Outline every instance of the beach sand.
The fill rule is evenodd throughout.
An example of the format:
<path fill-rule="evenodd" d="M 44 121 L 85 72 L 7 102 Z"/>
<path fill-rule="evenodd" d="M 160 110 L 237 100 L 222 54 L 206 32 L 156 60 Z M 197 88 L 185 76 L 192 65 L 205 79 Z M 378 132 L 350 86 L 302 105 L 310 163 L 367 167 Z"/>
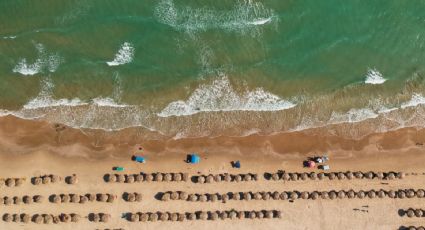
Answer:
<path fill-rule="evenodd" d="M 41 121 L 31 121 L 9 116 L 0 118 L 0 178 L 17 177 L 26 178 L 25 184 L 18 187 L 0 187 L 1 196 L 43 195 L 46 199 L 50 194 L 73 193 L 77 194 L 96 193 L 115 193 L 119 198 L 113 203 L 91 202 L 83 204 L 53 204 L 45 199 L 42 204 L 1 205 L 1 216 L 5 213 L 49 214 L 74 213 L 86 216 L 90 213 L 109 213 L 112 218 L 108 223 L 94 223 L 84 219 L 78 223 L 44 224 L 30 223 L 26 224 L 0 221 L 0 229 L 166 229 L 366 229 L 398 229 L 402 226 L 424 226 L 423 218 L 408 218 L 399 214 L 399 209 L 416 208 L 425 208 L 425 198 L 415 198 L 395 199 L 387 198 L 297 200 L 290 202 L 286 200 L 262 200 L 217 202 L 159 201 L 155 197 L 159 192 L 174 191 L 184 191 L 190 193 L 216 193 L 258 191 L 310 191 L 390 189 L 419 189 L 425 186 L 425 146 L 425 130 L 409 128 L 370 135 L 358 140 L 343 139 L 335 135 L 329 135 L 321 129 L 261 136 L 172 139 L 158 135 L 158 140 L 145 140 L 137 127 L 119 131 L 81 130 Z M 403 179 L 387 180 L 361 180 L 271 181 L 264 178 L 263 173 L 284 170 L 289 172 L 320 171 L 303 168 L 301 163 L 308 157 L 325 153 L 329 154 L 331 171 L 402 171 L 408 175 Z M 226 173 L 259 173 L 260 179 L 255 182 L 223 182 L 207 184 L 199 184 L 190 182 L 106 183 L 103 179 L 104 174 L 111 173 L 114 166 L 123 166 L 126 174 L 165 172 L 186 172 L 192 175 Z M 130 222 L 122 217 L 124 213 L 161 211 L 180 212 L 227 210 L 233 209 L 246 211 L 255 210 L 282 210 L 282 219 L 202 220 L 178 222 Z M 63 177 L 76 174 L 79 180 L 74 186 L 62 182 L 37 186 L 30 183 L 30 177 L 53 174 Z M 144 194 L 142 202 L 128 203 L 121 198 L 124 192 L 136 192 Z M 190 165 L 185 162 L 186 154 L 197 151 L 201 157 L 201 164 Z M 143 146 L 143 154 L 148 159 L 146 164 L 135 163 L 129 159 Z M 230 162 L 239 159 L 243 166 L 239 169 L 232 168 Z"/>

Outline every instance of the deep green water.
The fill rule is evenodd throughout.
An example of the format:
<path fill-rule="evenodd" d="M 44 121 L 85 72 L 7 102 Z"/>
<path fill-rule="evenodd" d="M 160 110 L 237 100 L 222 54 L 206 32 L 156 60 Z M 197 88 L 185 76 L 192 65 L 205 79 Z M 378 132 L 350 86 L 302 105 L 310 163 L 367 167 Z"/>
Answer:
<path fill-rule="evenodd" d="M 425 65 L 425 1 L 356 0 L 348 1 L 329 0 L 325 1 L 306 0 L 296 1 L 269 0 L 257 1 L 211 0 L 141 0 L 106 1 L 2 0 L 0 4 L 0 110 L 27 118 L 41 117 L 75 126 L 113 129 L 139 125 L 171 135 L 210 135 L 222 132 L 234 135 L 254 131 L 272 132 L 299 129 L 332 123 L 361 121 L 369 118 L 376 119 L 377 130 L 422 124 L 422 118 L 416 109 L 408 113 L 386 114 L 389 109 L 411 108 L 425 103 L 422 77 Z M 375 84 L 366 84 L 368 76 L 375 75 Z M 412 120 L 412 114 L 416 114 L 413 122 L 408 124 L 405 120 Z M 384 125 L 389 120 L 398 124 Z"/>

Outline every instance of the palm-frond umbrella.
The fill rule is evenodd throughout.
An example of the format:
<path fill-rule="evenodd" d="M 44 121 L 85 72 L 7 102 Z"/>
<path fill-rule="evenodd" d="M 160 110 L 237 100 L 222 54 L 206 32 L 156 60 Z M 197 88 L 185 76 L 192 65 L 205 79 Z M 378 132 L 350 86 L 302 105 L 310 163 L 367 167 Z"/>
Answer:
<path fill-rule="evenodd" d="M 150 213 L 149 216 L 149 221 L 154 222 L 156 222 L 158 219 L 158 214 L 156 213 Z"/>
<path fill-rule="evenodd" d="M 341 199 L 345 198 L 346 194 L 345 191 L 341 190 L 337 192 L 339 193 L 337 195 L 339 199 Z"/>
<path fill-rule="evenodd" d="M 252 177 L 251 176 L 252 180 L 257 181 L 259 180 L 259 178 L 258 174 L 257 175 L 256 173 L 251 175 Z"/>
<path fill-rule="evenodd" d="M 60 219 L 61 221 L 66 223 L 70 221 L 71 219 L 70 215 L 62 213 L 60 216 Z"/>
<path fill-rule="evenodd" d="M 13 216 L 11 214 L 7 213 L 5 213 L 2 218 L 4 220 L 2 221 L 9 222 L 13 221 Z"/>
<path fill-rule="evenodd" d="M 33 195 L 34 202 L 39 203 L 41 203 L 44 199 L 45 198 L 41 195 L 35 195 L 34 197 Z"/>
<path fill-rule="evenodd" d="M 179 213 L 178 216 L 178 221 L 182 222 L 183 221 L 186 219 L 186 215 L 183 213 Z"/>
<path fill-rule="evenodd" d="M 401 172 L 398 172 L 397 174 L 397 178 L 400 179 L 406 178 L 405 177 L 405 173 Z"/>
<path fill-rule="evenodd" d="M 271 177 L 272 179 L 272 180 L 276 181 L 279 180 L 279 174 L 277 173 L 273 173 Z"/>
<path fill-rule="evenodd" d="M 163 192 L 161 199 L 163 201 L 169 201 L 170 199 L 170 193 L 168 192 L 164 193 Z M 192 193 L 191 195 L 193 195 Z"/>
<path fill-rule="evenodd" d="M 296 173 L 289 173 L 290 177 L 292 181 L 297 181 L 298 179 L 298 174 Z"/>
<path fill-rule="evenodd" d="M 280 199 L 283 200 L 287 200 L 288 198 L 288 194 L 286 192 L 282 192 L 281 194 L 280 192 Z"/>
<path fill-rule="evenodd" d="M 413 209 L 408 209 L 406 213 L 409 218 L 416 216 L 415 215 L 415 213 Z"/>
<path fill-rule="evenodd" d="M 415 211 L 415 216 L 418 217 L 422 217 L 423 215 L 423 211 L 420 209 L 415 209 L 414 213 Z"/>
<path fill-rule="evenodd" d="M 361 199 L 363 199 L 366 195 L 364 191 L 362 190 L 361 190 L 357 192 L 357 197 Z"/>
<path fill-rule="evenodd" d="M 398 198 L 401 198 L 402 199 L 406 197 L 406 195 L 405 191 L 401 190 L 400 189 L 397 193 Z"/>
<path fill-rule="evenodd" d="M 205 180 L 206 183 L 212 183 L 214 180 L 213 174 L 212 176 L 211 174 L 207 176 Z"/>
<path fill-rule="evenodd" d="M 34 215 L 33 218 L 33 222 L 37 223 L 35 224 L 39 224 L 43 223 L 44 218 L 43 217 L 43 216 L 36 214 L 38 215 Z"/>
<path fill-rule="evenodd" d="M 249 192 L 244 192 L 243 195 L 243 199 L 248 201 L 252 199 L 251 193 Z"/>
<path fill-rule="evenodd" d="M 44 224 L 51 224 L 53 221 L 53 217 L 50 215 L 45 215 L 43 216 L 44 218 Z"/>
<path fill-rule="evenodd" d="M 278 210 L 275 210 L 274 213 L 274 217 L 276 218 L 280 218 L 278 219 L 282 218 L 282 212 Z"/>
<path fill-rule="evenodd" d="M 321 172 L 317 175 L 319 180 L 323 180 L 326 176 L 323 172 Z"/>
<path fill-rule="evenodd" d="M 26 204 L 31 204 L 33 200 L 32 197 L 31 197 L 27 195 L 26 194 L 23 198 L 23 202 Z"/>
<path fill-rule="evenodd" d="M 218 198 L 217 194 L 210 194 L 209 196 L 209 200 L 212 202 L 215 202 L 219 199 Z"/>
<path fill-rule="evenodd" d="M 272 196 L 273 200 L 279 200 L 280 196 L 280 193 L 276 191 L 272 193 Z"/>
<path fill-rule="evenodd" d="M 231 220 L 232 218 L 232 220 L 237 218 L 237 214 L 236 211 L 232 210 L 233 211 L 230 211 L 228 215 Z"/>
<path fill-rule="evenodd" d="M 396 178 L 395 174 L 391 172 L 389 173 L 388 173 L 386 178 L 389 180 L 392 180 Z"/>
<path fill-rule="evenodd" d="M 60 181 L 60 177 L 57 175 L 51 175 L 51 181 L 52 183 L 56 183 Z"/>
<path fill-rule="evenodd" d="M 315 191 L 310 194 L 310 198 L 313 200 L 315 200 L 319 198 L 319 193 L 316 191 Z"/>
<path fill-rule="evenodd" d="M 332 200 L 337 198 L 337 193 L 334 191 L 330 191 L 329 194 L 329 198 Z"/>
<path fill-rule="evenodd" d="M 269 200 L 270 198 L 270 194 L 267 192 L 262 192 L 262 199 L 265 200 Z"/>
<path fill-rule="evenodd" d="M 185 183 L 186 182 L 189 180 L 189 174 L 187 173 L 183 173 L 182 175 L 182 179 Z"/>
<path fill-rule="evenodd" d="M 110 216 L 109 214 L 101 213 L 100 218 L 100 222 L 104 222 L 105 223 L 109 222 Z"/>
<path fill-rule="evenodd" d="M 389 190 L 388 193 L 388 197 L 392 198 L 396 198 L 397 196 L 397 192 L 393 190 Z"/>
<path fill-rule="evenodd" d="M 134 202 L 136 200 L 135 195 L 134 193 L 127 193 L 126 198 L 127 201 L 130 202 Z"/>
<path fill-rule="evenodd" d="M 71 217 L 71 222 L 78 222 L 80 220 L 81 216 L 78 214 L 74 214 L 74 213 L 70 215 Z"/>
<path fill-rule="evenodd" d="M 15 181 L 15 186 L 21 186 L 23 184 L 24 180 L 25 179 L 20 178 L 16 178 Z"/>
<path fill-rule="evenodd" d="M 235 200 L 241 200 L 241 198 L 240 193 L 237 192 L 232 194 L 232 199 Z"/>
<path fill-rule="evenodd" d="M 354 178 L 354 174 L 350 171 L 348 171 L 345 173 L 345 177 L 350 180 Z"/>
<path fill-rule="evenodd" d="M 214 177 L 214 181 L 217 182 L 221 182 L 222 180 L 222 178 L 220 174 L 216 174 Z"/>
<path fill-rule="evenodd" d="M 381 189 L 381 191 L 380 189 L 377 193 L 379 198 L 384 198 L 386 196 L 386 192 L 385 191 Z"/>
<path fill-rule="evenodd" d="M 384 179 L 384 173 L 382 172 L 377 172 L 376 175 L 377 178 L 381 180 Z"/>
<path fill-rule="evenodd" d="M 144 222 L 148 221 L 149 215 L 145 213 L 141 213 L 139 216 L 139 221 Z"/>
<path fill-rule="evenodd" d="M 13 217 L 13 222 L 17 223 L 21 222 L 21 218 L 19 214 L 13 214 L 12 219 Z"/>
<path fill-rule="evenodd" d="M 218 219 L 218 215 L 217 212 L 212 212 L 208 215 L 210 216 L 209 219 L 215 221 Z"/>
<path fill-rule="evenodd" d="M 252 212 L 249 212 L 249 218 L 251 219 L 255 219 L 257 215 L 258 214 L 254 211 L 250 211 Z"/>
<path fill-rule="evenodd" d="M 243 181 L 249 182 L 247 181 L 251 181 L 251 175 L 249 174 L 246 174 L 242 175 L 243 179 L 242 177 Z"/>
<path fill-rule="evenodd" d="M 154 180 L 154 176 L 151 174 L 146 174 L 145 177 L 145 181 L 148 182 L 152 182 Z"/>
<path fill-rule="evenodd" d="M 107 198 L 106 202 L 111 203 L 113 203 L 116 197 L 114 196 L 116 195 L 111 194 L 107 194 Z M 141 200 L 141 197 L 140 198 Z M 137 201 L 137 198 L 136 199 Z"/>
<path fill-rule="evenodd" d="M 134 175 L 127 175 L 126 179 L 126 183 L 134 183 L 135 180 Z"/>
<path fill-rule="evenodd" d="M 416 196 L 419 198 L 421 198 L 425 197 L 425 191 L 422 189 L 418 189 L 416 192 Z"/>
<path fill-rule="evenodd" d="M 178 213 L 172 213 L 170 216 L 170 220 L 173 221 L 177 221 L 178 219 Z"/>
<path fill-rule="evenodd" d="M 164 176 L 163 181 L 167 182 L 171 182 L 172 180 L 172 175 L 170 173 L 166 173 Z"/>
<path fill-rule="evenodd" d="M 190 202 L 191 201 L 194 202 L 198 200 L 197 195 L 193 194 L 190 194 L 188 198 Z"/>
<path fill-rule="evenodd" d="M 234 180 L 236 182 L 241 182 L 242 180 L 242 179 L 241 175 L 235 175 Z"/>
<path fill-rule="evenodd" d="M 180 192 L 179 193 L 179 199 L 182 200 L 187 200 L 188 198 L 188 194 L 186 192 L 182 191 Z"/>
<path fill-rule="evenodd" d="M 143 175 L 139 174 L 138 174 L 136 175 L 135 176 L 135 182 L 143 182 L 144 178 Z"/>
<path fill-rule="evenodd" d="M 199 201 L 202 202 L 206 202 L 207 200 L 207 196 L 205 194 L 201 194 L 200 196 L 199 194 Z"/>
<path fill-rule="evenodd" d="M 349 190 L 346 194 L 349 199 L 355 198 L 356 196 L 355 190 L 354 192 L 351 188 L 351 190 Z"/>
<path fill-rule="evenodd" d="M 172 191 L 174 192 L 171 192 L 170 196 L 171 200 L 177 200 L 179 197 L 179 193 L 176 191 Z"/>
<path fill-rule="evenodd" d="M 238 211 L 237 214 L 238 219 L 244 219 L 245 217 L 245 212 L 243 211 Z"/>
<path fill-rule="evenodd" d="M 265 218 L 269 219 L 273 218 L 273 211 L 269 210 L 268 209 L 265 213 Z"/>
<path fill-rule="evenodd" d="M 46 176 L 48 175 L 42 177 L 42 184 L 48 184 L 52 181 L 51 180 L 50 176 Z"/>
<path fill-rule="evenodd" d="M 415 197 L 416 194 L 414 190 L 412 189 L 408 189 L 410 190 L 407 190 L 406 194 L 407 198 L 411 198 Z"/>
<path fill-rule="evenodd" d="M 180 173 L 177 173 L 173 174 L 173 181 L 178 182 L 180 182 L 182 179 L 182 174 Z"/>
<path fill-rule="evenodd" d="M 376 197 L 376 193 L 375 190 L 370 190 L 370 192 L 369 190 L 367 194 L 369 198 L 375 198 Z"/>
<path fill-rule="evenodd" d="M 343 172 L 339 172 L 337 175 L 338 179 L 341 180 L 345 179 L 345 174 Z"/>
<path fill-rule="evenodd" d="M 68 177 L 68 182 L 67 180 L 68 184 L 74 184 L 78 183 L 78 179 L 76 175 L 71 175 L 73 176 Z"/>
<path fill-rule="evenodd" d="M 264 214 L 263 211 L 257 211 L 256 216 L 257 214 L 257 218 L 262 219 L 264 218 Z"/>
<path fill-rule="evenodd" d="M 309 197 L 309 192 L 305 191 L 304 190 L 301 194 L 301 198 L 304 199 L 308 199 Z"/>
<path fill-rule="evenodd" d="M 161 182 L 162 182 L 164 177 L 163 177 L 162 173 L 156 173 L 154 177 L 154 181 Z"/>
<path fill-rule="evenodd" d="M 22 203 L 22 198 L 17 196 L 16 195 L 13 199 L 15 205 L 18 205 Z"/>
<path fill-rule="evenodd" d="M 140 218 L 138 214 L 136 213 L 130 213 L 128 217 L 130 222 L 135 222 L 139 220 Z"/>
<path fill-rule="evenodd" d="M 200 213 L 199 211 L 199 219 L 202 220 L 207 220 L 208 216 L 209 215 L 205 212 L 201 211 Z"/>
<path fill-rule="evenodd" d="M 5 183 L 7 187 L 11 187 L 15 186 L 15 179 L 13 178 L 10 178 L 6 179 Z"/>
<path fill-rule="evenodd" d="M 226 203 L 229 199 L 229 198 L 228 194 L 222 194 L 221 198 L 223 203 Z"/>
<path fill-rule="evenodd" d="M 224 175 L 224 181 L 228 182 L 232 181 L 230 180 L 232 179 L 230 174 L 226 173 Z"/>
<path fill-rule="evenodd" d="M 4 204 L 8 206 L 13 204 L 14 200 L 13 202 L 13 198 L 6 196 L 4 198 Z"/>
<path fill-rule="evenodd" d="M 221 211 L 223 212 L 220 212 L 219 216 L 222 220 L 226 220 L 224 219 L 228 218 L 228 216 L 226 212 L 225 211 Z"/>
<path fill-rule="evenodd" d="M 135 197 L 135 201 L 137 202 L 141 202 L 142 200 L 142 194 L 140 193 L 134 193 Z"/>
<path fill-rule="evenodd" d="M 61 197 L 58 195 L 52 195 L 52 197 L 51 198 L 53 203 L 61 203 Z"/>
<path fill-rule="evenodd" d="M 263 199 L 262 198 L 262 196 L 260 192 L 256 192 L 254 195 L 254 199 L 257 200 Z"/>
<path fill-rule="evenodd" d="M 205 177 L 201 175 L 202 176 L 198 176 L 197 181 L 197 182 L 201 184 L 205 183 Z"/>
<path fill-rule="evenodd" d="M 187 218 L 189 220 L 196 220 L 196 214 L 194 213 L 188 213 Z"/>
<path fill-rule="evenodd" d="M 285 172 L 282 174 L 282 179 L 285 181 L 289 181 L 291 178 L 289 174 Z"/>
<path fill-rule="evenodd" d="M 22 215 L 21 213 L 21 222 L 25 223 L 29 223 L 30 221 L 30 216 L 27 214 L 23 213 Z"/>
<path fill-rule="evenodd" d="M 306 172 L 304 172 L 300 174 L 299 177 L 300 178 L 303 180 L 307 180 L 309 176 Z"/>
<path fill-rule="evenodd" d="M 354 173 L 354 175 L 357 179 L 361 179 L 365 176 L 364 175 L 362 172 L 358 171 Z"/>
<path fill-rule="evenodd" d="M 326 191 L 322 191 L 321 194 L 321 198 L 324 199 L 328 199 L 329 197 L 329 193 Z"/>
<path fill-rule="evenodd" d="M 43 182 L 42 181 L 41 177 L 34 177 L 33 180 L 33 184 L 35 185 L 39 185 Z"/>
<path fill-rule="evenodd" d="M 311 172 L 309 175 L 309 178 L 312 180 L 316 180 L 317 178 L 317 174 L 315 172 Z"/>
<path fill-rule="evenodd" d="M 298 192 L 294 191 L 292 192 L 290 192 L 290 196 L 289 196 L 291 200 L 295 200 L 299 198 Z"/>
<path fill-rule="evenodd" d="M 328 179 L 330 180 L 334 180 L 336 178 L 336 174 L 332 172 L 328 173 Z"/>
<path fill-rule="evenodd" d="M 88 198 L 85 196 L 80 196 L 80 201 L 78 201 L 82 204 L 87 203 L 88 202 Z"/>
<path fill-rule="evenodd" d="M 371 171 L 370 171 L 366 173 L 365 176 L 367 179 L 373 179 L 374 177 L 374 173 Z"/>
<path fill-rule="evenodd" d="M 80 196 L 75 194 L 71 194 L 70 196 L 71 200 L 70 198 L 71 203 L 79 203 L 80 199 Z"/>

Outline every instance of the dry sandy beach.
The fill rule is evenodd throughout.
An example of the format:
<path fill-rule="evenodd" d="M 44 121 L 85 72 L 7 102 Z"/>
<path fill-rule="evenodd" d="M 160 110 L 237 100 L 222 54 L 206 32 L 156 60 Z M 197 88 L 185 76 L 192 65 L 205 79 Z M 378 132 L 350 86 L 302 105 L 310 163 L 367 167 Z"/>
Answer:
<path fill-rule="evenodd" d="M 9 116 L 0 118 L 0 178 L 24 178 L 23 185 L 15 187 L 0 186 L 1 196 L 5 197 L 42 195 L 44 199 L 41 203 L 1 205 L 0 229 L 224 229 L 399 229 L 403 226 L 424 226 L 425 217 L 408 217 L 401 211 L 410 208 L 425 208 L 425 198 L 391 198 L 387 195 L 383 198 L 356 198 L 275 200 L 241 200 L 194 202 L 179 200 L 162 201 L 158 198 L 162 192 L 177 191 L 202 194 L 211 193 L 306 191 L 356 191 L 414 189 L 424 189 L 425 181 L 424 150 L 425 130 L 405 129 L 368 136 L 359 140 L 350 140 L 324 134 L 320 129 L 267 136 L 228 137 L 185 139 L 174 140 L 160 137 L 156 140 L 144 140 L 135 128 L 112 132 L 97 130 L 78 130 L 60 125 L 37 121 L 29 121 Z M 362 171 L 385 172 L 403 172 L 406 176 L 402 179 L 336 179 L 285 181 L 265 178 L 264 173 L 274 173 L 281 169 L 287 172 L 322 172 L 317 169 L 302 168 L 302 161 L 310 156 L 319 155 L 325 152 L 330 156 L 330 172 Z M 281 218 L 244 219 L 167 221 L 145 222 L 130 222 L 125 213 L 173 212 L 224 211 L 233 209 L 239 211 L 277 210 L 281 212 Z M 104 180 L 104 174 L 138 174 L 145 173 L 187 173 L 192 176 L 226 173 L 235 174 L 258 173 L 258 181 L 195 183 L 190 180 L 186 182 L 155 182 L 109 183 Z M 74 213 L 83 217 L 77 222 L 41 224 L 6 222 L 3 217 L 5 213 L 48 214 Z M 106 193 L 118 196 L 114 202 L 54 203 L 47 199 L 53 194 L 86 194 L 88 193 Z M 51 174 L 60 176 L 62 180 L 56 183 L 33 185 L 30 178 Z M 111 216 L 107 223 L 89 221 L 86 217 L 91 213 L 105 213 Z M 187 154 L 195 151 L 201 155 L 201 164 L 191 165 L 184 162 Z M 131 157 L 142 146 L 148 163 L 142 164 L 131 161 Z M 125 192 L 142 194 L 141 202 L 127 202 L 122 197 Z M 73 185 L 65 183 L 64 178 L 75 174 L 79 181 Z M 230 162 L 234 160 L 240 160 L 243 166 L 239 169 L 233 169 Z M 124 166 L 124 172 L 113 172 L 113 166 Z"/>

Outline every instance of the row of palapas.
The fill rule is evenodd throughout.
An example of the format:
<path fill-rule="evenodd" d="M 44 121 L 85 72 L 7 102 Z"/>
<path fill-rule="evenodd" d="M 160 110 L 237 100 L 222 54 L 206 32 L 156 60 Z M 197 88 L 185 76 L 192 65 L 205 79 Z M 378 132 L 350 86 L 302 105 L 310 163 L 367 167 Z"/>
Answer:
<path fill-rule="evenodd" d="M 391 198 L 412 198 L 416 197 L 421 198 L 425 198 L 425 190 L 421 189 L 416 190 L 412 189 L 402 190 L 389 190 L 387 191 L 382 189 L 380 190 L 373 190 L 365 191 L 361 190 L 357 191 L 351 190 L 346 191 L 342 190 L 338 191 L 333 190 L 331 191 L 315 191 L 311 192 L 305 191 L 286 191 L 280 192 L 276 191 L 272 192 L 232 192 L 221 194 L 216 193 L 198 194 L 190 194 L 183 191 L 172 191 L 158 194 L 162 201 L 176 200 L 180 200 L 196 202 L 196 201 L 205 202 L 209 201 L 213 202 L 220 201 L 225 202 L 229 200 L 285 200 L 308 199 L 316 200 L 317 199 L 328 199 L 359 198 L 361 199 L 366 197 L 373 198 L 377 197 L 382 198 L 388 197 Z"/>
<path fill-rule="evenodd" d="M 218 174 L 212 175 L 214 174 L 204 175 L 194 176 L 194 181 L 198 183 L 205 183 L 220 182 L 224 181 L 225 182 L 238 182 L 247 181 L 245 182 L 252 181 L 258 181 L 259 177 L 258 178 L 258 174 L 253 173 L 239 174 L 234 174 L 224 173 L 222 174 Z"/>
<path fill-rule="evenodd" d="M 425 217 L 425 210 L 423 209 L 416 208 L 418 209 L 416 209 L 410 208 L 406 210 L 403 210 L 403 214 L 404 214 L 408 217 Z"/>
<path fill-rule="evenodd" d="M 81 216 L 77 214 L 71 213 L 73 214 L 65 214 L 63 213 L 58 215 L 46 214 L 37 214 L 31 215 L 23 213 L 21 214 L 13 214 L 7 213 L 2 216 L 3 221 L 8 222 L 24 223 L 28 223 L 33 222 L 39 224 L 48 224 L 55 223 L 55 224 L 59 223 L 78 222 L 81 218 Z"/>
<path fill-rule="evenodd" d="M 133 174 L 106 174 L 103 179 L 107 182 L 114 183 L 123 183 L 146 182 L 153 182 L 151 181 L 160 182 L 187 182 L 189 179 L 189 174 L 187 173 L 161 173 L 157 172 L 159 173 L 151 173 L 145 174 L 147 173 Z"/>
<path fill-rule="evenodd" d="M 31 178 L 31 182 L 33 185 L 50 184 L 54 184 L 59 182 L 62 181 L 62 177 L 61 177 L 57 175 L 49 174 L 51 175 L 45 175 L 34 177 Z M 76 175 L 74 173 L 73 175 L 65 177 L 65 182 L 68 184 L 76 184 L 78 181 L 78 179 Z"/>
<path fill-rule="evenodd" d="M 37 203 L 41 203 L 43 200 L 43 196 L 39 195 L 30 196 L 26 195 L 22 197 L 18 196 L 10 197 L 6 196 L 4 197 L 0 197 L 0 204 L 8 205 L 12 205 L 13 204 L 18 205 L 23 203 L 26 204 L 30 204 L 34 202 Z"/>
<path fill-rule="evenodd" d="M 139 221 L 144 222 L 148 221 L 153 222 L 160 220 L 161 221 L 173 221 L 196 220 L 213 220 L 238 219 L 242 219 L 246 218 L 253 219 L 261 219 L 265 218 L 269 219 L 274 218 L 281 218 L 282 216 L 281 211 L 277 210 L 270 210 L 248 211 L 244 211 L 231 210 L 227 211 L 202 211 L 186 213 L 155 212 L 153 213 L 128 213 L 127 220 L 133 222 Z"/>
<path fill-rule="evenodd" d="M 0 188 L 4 186 L 11 187 L 17 187 L 22 185 L 26 180 L 26 178 L 1 178 L 0 181 Z"/>
<path fill-rule="evenodd" d="M 84 195 L 74 194 L 54 194 L 49 196 L 49 201 L 53 203 L 79 203 L 83 204 L 87 202 L 92 202 L 96 201 L 101 202 L 106 202 L 110 203 L 115 202 L 113 201 L 117 199 L 117 196 L 113 194 L 105 193 L 89 193 Z"/>
<path fill-rule="evenodd" d="M 407 226 L 403 226 L 398 229 L 400 230 L 425 230 L 425 227 L 423 226 L 413 226 L 405 227 Z"/>
<path fill-rule="evenodd" d="M 264 178 L 271 180 L 276 180 L 274 181 L 281 180 L 288 181 L 305 180 L 309 179 L 313 180 L 320 179 L 318 180 L 327 179 L 332 180 L 337 179 L 341 180 L 346 179 L 378 179 L 383 180 L 402 179 L 405 177 L 405 173 L 401 172 L 373 172 L 371 171 L 367 172 L 363 172 L 359 171 L 355 172 L 348 171 L 344 172 L 322 172 L 318 173 L 314 172 L 307 173 L 307 172 L 298 173 L 294 173 L 282 171 L 278 171 L 277 173 L 266 173 Z"/>

